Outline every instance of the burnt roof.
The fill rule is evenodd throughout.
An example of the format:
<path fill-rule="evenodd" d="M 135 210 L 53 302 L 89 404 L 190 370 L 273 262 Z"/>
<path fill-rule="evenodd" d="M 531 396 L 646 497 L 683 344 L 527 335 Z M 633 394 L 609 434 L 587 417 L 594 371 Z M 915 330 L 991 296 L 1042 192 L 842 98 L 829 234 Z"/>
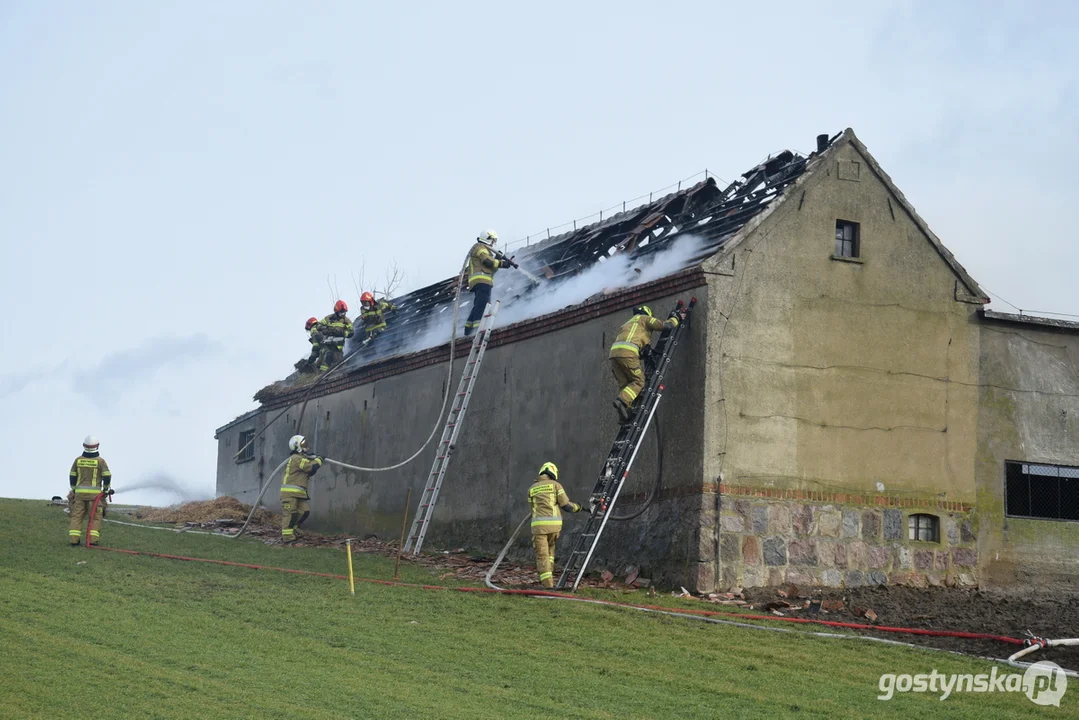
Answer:
<path fill-rule="evenodd" d="M 692 235 L 701 243 L 699 250 L 680 267 L 672 268 L 673 272 L 692 266 L 713 255 L 747 223 L 774 202 L 806 169 L 807 158 L 791 151 L 783 151 L 748 170 L 737 180 L 721 188 L 714 177 L 597 222 L 526 247 L 515 248 L 513 255 L 519 264 L 533 274 L 545 276 L 548 282 L 558 282 L 574 276 L 614 256 L 626 256 L 632 262 L 659 254 L 680 238 Z M 362 350 L 351 363 L 357 367 L 414 349 L 417 334 L 424 332 L 433 318 L 450 317 L 456 290 L 456 276 L 408 293 L 393 300 L 398 309 L 389 318 L 389 327 L 369 349 Z M 506 271 L 498 276 L 504 311 L 511 303 L 527 298 L 534 288 L 520 273 Z M 470 308 L 471 294 L 462 293 L 459 327 Z"/>

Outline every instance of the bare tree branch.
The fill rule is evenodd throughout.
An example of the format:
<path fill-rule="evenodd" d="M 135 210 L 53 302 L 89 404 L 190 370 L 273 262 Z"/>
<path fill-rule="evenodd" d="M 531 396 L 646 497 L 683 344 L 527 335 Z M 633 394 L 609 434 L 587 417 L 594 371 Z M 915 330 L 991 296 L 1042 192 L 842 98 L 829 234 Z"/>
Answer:
<path fill-rule="evenodd" d="M 405 275 L 400 269 L 395 259 L 386 271 L 385 278 L 385 284 L 381 293 L 384 297 L 389 298 L 400 288 L 404 281 Z"/>

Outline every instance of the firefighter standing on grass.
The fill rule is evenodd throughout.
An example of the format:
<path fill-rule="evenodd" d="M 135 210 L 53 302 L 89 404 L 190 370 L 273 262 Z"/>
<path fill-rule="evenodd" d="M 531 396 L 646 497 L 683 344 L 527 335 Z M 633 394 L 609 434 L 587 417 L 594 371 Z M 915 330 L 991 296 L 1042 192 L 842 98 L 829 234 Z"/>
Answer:
<path fill-rule="evenodd" d="M 296 541 L 296 529 L 309 517 L 309 483 L 311 478 L 320 468 L 323 462 L 323 458 L 308 453 L 305 437 L 301 435 L 295 435 L 289 441 L 290 455 L 285 467 L 280 494 L 282 509 L 281 524 L 282 541 L 287 544 Z"/>
<path fill-rule="evenodd" d="M 563 487 L 558 481 L 558 469 L 552 462 L 546 462 L 540 469 L 538 477 L 530 487 L 528 496 L 531 513 L 531 528 L 536 565 L 542 587 L 549 588 L 554 586 L 553 575 L 556 545 L 562 526 L 561 509 L 574 513 L 583 510 L 582 506 L 570 501 Z"/>
<path fill-rule="evenodd" d="M 83 530 L 83 520 L 90 516 L 95 498 L 103 493 L 107 496 L 111 494 L 111 472 L 106 462 L 99 454 L 99 442 L 96 437 L 91 435 L 86 437 L 83 444 L 83 453 L 73 463 L 69 474 L 70 492 L 68 496 L 70 516 L 69 527 L 69 545 L 78 546 L 81 542 Z M 104 498 L 102 498 L 88 523 L 89 539 L 95 545 L 100 536 L 99 529 L 104 510 Z"/>
<path fill-rule="evenodd" d="M 645 374 L 641 364 L 641 353 L 650 345 L 652 332 L 677 327 L 681 319 L 685 317 L 684 311 L 672 313 L 668 320 L 662 321 L 654 317 L 650 308 L 645 304 L 633 309 L 633 317 L 621 327 L 609 353 L 610 366 L 615 379 L 620 389 L 614 404 L 622 422 L 626 422 L 631 415 L 631 409 L 645 383 Z"/>
<path fill-rule="evenodd" d="M 371 292 L 364 292 L 361 297 L 361 316 L 367 341 L 372 340 L 388 327 L 383 313 L 396 311 L 396 306 L 385 300 L 377 300 Z"/>
<path fill-rule="evenodd" d="M 342 360 L 346 338 L 352 337 L 354 331 L 352 322 L 347 315 L 348 307 L 346 302 L 342 300 L 337 300 L 334 306 L 334 313 L 322 319 L 318 325 L 322 338 L 322 350 L 319 370 L 326 371 Z"/>

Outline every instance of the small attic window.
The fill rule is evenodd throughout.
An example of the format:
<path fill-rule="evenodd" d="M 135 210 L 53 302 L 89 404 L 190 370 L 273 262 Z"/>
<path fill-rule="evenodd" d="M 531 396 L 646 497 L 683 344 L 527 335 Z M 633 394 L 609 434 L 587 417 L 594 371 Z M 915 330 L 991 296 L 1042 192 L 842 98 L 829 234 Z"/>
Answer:
<path fill-rule="evenodd" d="M 939 517 L 928 514 L 913 514 L 908 517 L 908 536 L 910 540 L 926 542 L 939 542 Z"/>
<path fill-rule="evenodd" d="M 240 454 L 236 459 L 237 464 L 250 461 L 254 459 L 254 444 L 252 441 L 255 435 L 255 430 L 243 430 L 239 432 L 238 445 L 242 450 Z"/>
<path fill-rule="evenodd" d="M 835 256 L 842 258 L 858 258 L 860 255 L 860 227 L 858 223 L 853 222 L 840 219 L 836 221 L 835 232 Z"/>

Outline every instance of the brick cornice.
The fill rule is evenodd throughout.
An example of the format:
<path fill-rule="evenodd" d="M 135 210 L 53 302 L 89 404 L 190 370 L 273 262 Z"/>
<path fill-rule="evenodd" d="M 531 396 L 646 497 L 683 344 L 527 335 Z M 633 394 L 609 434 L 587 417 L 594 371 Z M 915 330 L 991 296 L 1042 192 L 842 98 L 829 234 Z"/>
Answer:
<path fill-rule="evenodd" d="M 781 500 L 795 500 L 864 506 L 911 508 L 933 508 L 945 511 L 969 513 L 974 509 L 970 504 L 933 498 L 900 497 L 879 495 L 822 491 L 738 486 L 720 483 L 719 493 L 726 495 Z"/>

